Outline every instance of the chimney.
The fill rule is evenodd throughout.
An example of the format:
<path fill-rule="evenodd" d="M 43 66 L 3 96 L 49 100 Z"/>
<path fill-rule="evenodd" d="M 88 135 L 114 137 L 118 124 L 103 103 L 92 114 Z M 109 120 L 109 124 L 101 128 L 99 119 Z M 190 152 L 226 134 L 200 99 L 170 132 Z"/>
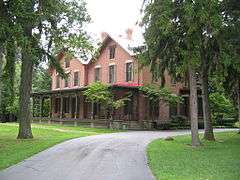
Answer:
<path fill-rule="evenodd" d="M 126 30 L 126 35 L 128 40 L 132 40 L 132 38 L 133 30 L 129 28 Z"/>
<path fill-rule="evenodd" d="M 102 32 L 101 35 L 101 39 L 103 42 L 108 35 L 106 32 Z"/>

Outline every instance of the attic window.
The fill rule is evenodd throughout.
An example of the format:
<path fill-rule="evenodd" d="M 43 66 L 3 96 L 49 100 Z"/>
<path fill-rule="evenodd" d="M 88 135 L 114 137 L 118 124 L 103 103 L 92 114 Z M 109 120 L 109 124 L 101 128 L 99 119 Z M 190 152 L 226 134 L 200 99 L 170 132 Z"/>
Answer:
<path fill-rule="evenodd" d="M 65 59 L 65 68 L 71 67 L 70 66 L 70 60 L 69 59 Z"/>
<path fill-rule="evenodd" d="M 116 46 L 110 46 L 109 49 L 109 59 L 114 59 L 115 57 L 115 52 Z"/>

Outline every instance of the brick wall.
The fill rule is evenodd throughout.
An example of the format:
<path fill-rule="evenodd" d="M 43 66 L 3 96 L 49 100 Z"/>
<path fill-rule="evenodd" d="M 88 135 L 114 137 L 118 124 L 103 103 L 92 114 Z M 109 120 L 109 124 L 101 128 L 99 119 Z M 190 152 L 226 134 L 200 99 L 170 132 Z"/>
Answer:
<path fill-rule="evenodd" d="M 61 79 L 60 82 L 60 87 L 58 88 L 56 88 L 56 85 L 57 73 L 55 69 L 52 72 L 52 90 L 59 90 L 72 88 L 76 88 L 83 87 L 85 84 L 86 86 L 86 72 L 85 67 L 87 65 L 82 64 L 79 60 L 75 59 L 71 59 L 70 62 L 70 66 L 67 68 L 64 67 L 64 59 L 63 57 L 60 61 L 60 63 L 66 73 L 69 73 L 69 85 L 68 87 L 64 87 L 64 79 Z M 78 72 L 77 71 L 79 72 L 79 86 L 74 86 L 74 72 Z"/>

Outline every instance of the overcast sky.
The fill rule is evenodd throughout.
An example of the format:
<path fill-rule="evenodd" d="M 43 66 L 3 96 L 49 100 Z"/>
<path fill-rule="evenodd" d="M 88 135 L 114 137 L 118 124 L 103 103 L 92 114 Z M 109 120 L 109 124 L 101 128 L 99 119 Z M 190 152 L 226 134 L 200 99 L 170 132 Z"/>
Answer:
<path fill-rule="evenodd" d="M 140 10 L 143 0 L 86 0 L 87 4 L 87 8 L 93 22 L 90 24 L 88 28 L 91 33 L 95 36 L 99 36 L 100 33 L 104 31 L 115 35 L 123 34 L 127 28 L 134 26 L 134 25 L 139 18 L 140 16 Z"/>

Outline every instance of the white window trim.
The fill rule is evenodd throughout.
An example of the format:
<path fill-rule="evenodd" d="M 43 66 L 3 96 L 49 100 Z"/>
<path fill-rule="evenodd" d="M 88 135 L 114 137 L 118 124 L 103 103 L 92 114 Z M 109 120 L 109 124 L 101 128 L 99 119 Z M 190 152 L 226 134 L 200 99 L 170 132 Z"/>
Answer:
<path fill-rule="evenodd" d="M 126 59 L 125 64 L 129 63 L 133 63 L 133 60 L 127 60 Z"/>
<path fill-rule="evenodd" d="M 93 68 L 101 68 L 101 65 L 97 65 Z"/>
<path fill-rule="evenodd" d="M 117 64 L 113 62 L 114 63 L 109 63 L 109 66 L 113 66 Z"/>

